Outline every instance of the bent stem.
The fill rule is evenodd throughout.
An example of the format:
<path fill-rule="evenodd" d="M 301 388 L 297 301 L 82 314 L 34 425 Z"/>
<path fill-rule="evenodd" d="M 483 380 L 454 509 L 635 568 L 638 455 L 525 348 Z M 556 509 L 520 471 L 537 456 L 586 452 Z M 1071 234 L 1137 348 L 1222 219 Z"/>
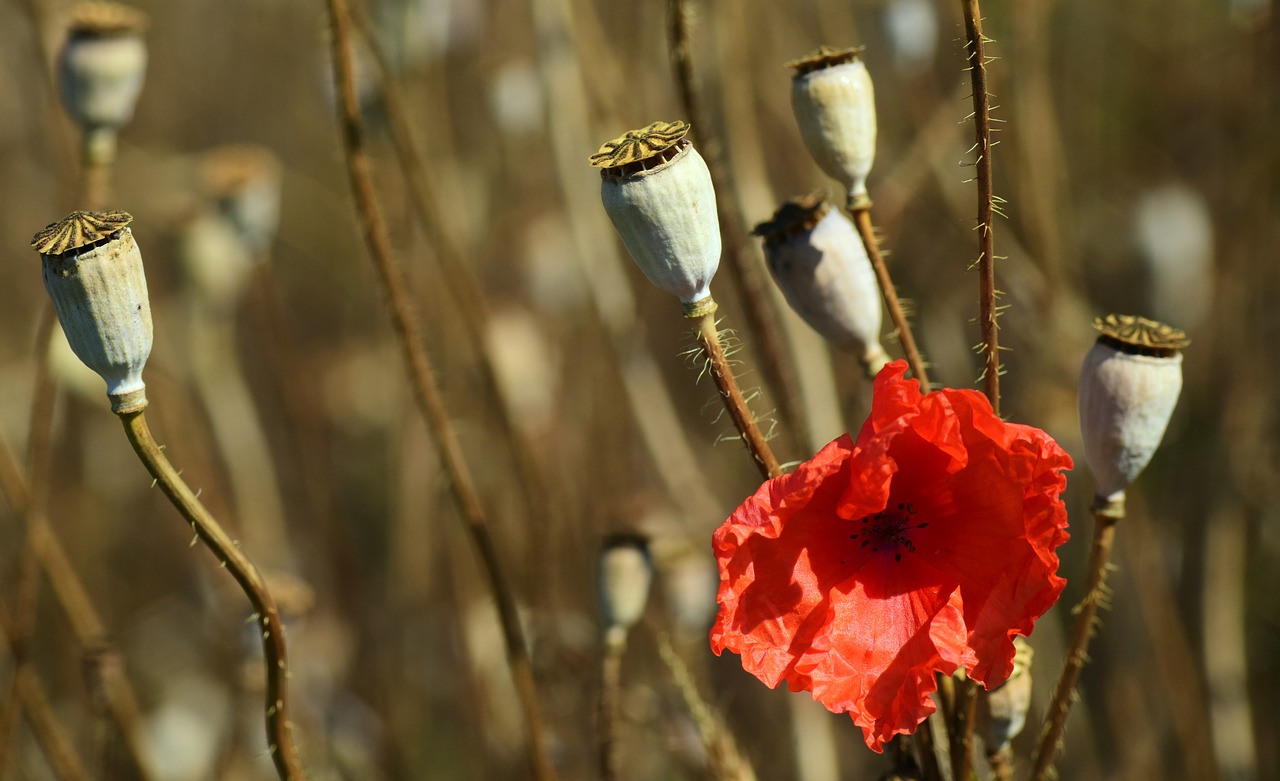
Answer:
<path fill-rule="evenodd" d="M 986 84 L 986 57 L 983 46 L 987 40 L 983 34 L 979 0 L 962 0 L 965 24 L 972 95 L 976 158 L 975 163 L 978 194 L 978 215 L 980 298 L 979 318 L 984 356 L 984 390 L 996 414 L 1000 412 L 999 376 L 1000 372 L 996 298 L 994 277 L 993 221 L 995 212 L 992 186 L 991 144 L 991 125 L 989 95 Z"/>
<path fill-rule="evenodd" d="M 1119 498 L 1111 500 L 1095 499 L 1093 511 L 1095 521 L 1094 534 L 1089 561 L 1085 596 L 1075 609 L 1076 616 L 1060 675 L 1046 717 L 1035 758 L 1031 777 L 1032 781 L 1048 781 L 1072 703 L 1074 690 L 1087 658 L 1087 651 L 1098 611 L 1106 595 L 1106 583 L 1116 527 L 1125 514 L 1123 493 Z"/>
<path fill-rule="evenodd" d="M 369 254 L 389 305 L 389 310 L 416 401 L 434 435 L 465 525 L 490 583 L 504 637 L 508 662 L 528 732 L 529 761 L 535 778 L 544 781 L 557 778 L 546 748 L 531 660 L 513 594 L 505 578 L 489 528 L 485 512 L 435 380 L 433 371 L 400 270 L 395 264 L 385 223 L 376 199 L 368 156 L 364 144 L 364 128 L 355 87 L 354 69 L 350 54 L 350 18 L 346 0 L 328 0 L 335 86 L 339 95 L 338 107 L 349 178 Z"/>
<path fill-rule="evenodd" d="M 871 202 L 867 200 L 851 204 L 849 210 L 874 269 L 884 300 L 912 373 L 920 384 L 923 394 L 931 391 L 924 362 L 917 347 L 911 327 L 908 321 L 876 239 L 870 216 Z"/>
<path fill-rule="evenodd" d="M 717 305 L 711 298 L 707 298 L 686 307 L 686 318 L 697 320 L 698 339 L 709 365 L 709 371 L 718 388 L 725 407 L 741 436 L 743 442 L 766 480 L 783 474 L 780 465 L 757 424 L 754 416 L 749 409 L 727 360 L 714 318 Z"/>
<path fill-rule="evenodd" d="M 266 680 L 265 718 L 267 743 L 279 777 L 285 781 L 300 781 L 304 776 L 291 733 L 288 715 L 287 662 L 284 628 L 275 602 L 258 570 L 201 503 L 166 457 L 152 435 L 142 411 L 119 414 L 130 444 L 164 493 L 192 527 L 199 539 L 208 547 L 241 587 L 256 612 L 255 620 L 260 621 Z"/>

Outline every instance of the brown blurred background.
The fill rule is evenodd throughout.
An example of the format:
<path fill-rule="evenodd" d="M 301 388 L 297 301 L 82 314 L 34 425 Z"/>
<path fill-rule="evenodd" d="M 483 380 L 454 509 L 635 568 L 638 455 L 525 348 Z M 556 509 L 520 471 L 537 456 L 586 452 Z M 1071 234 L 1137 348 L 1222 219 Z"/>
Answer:
<path fill-rule="evenodd" d="M 715 576 L 708 535 L 758 483 L 753 466 L 726 434 L 713 388 L 682 355 L 695 344 L 672 298 L 651 288 L 624 256 L 601 210 L 588 154 L 623 130 L 682 115 L 667 56 L 666 3 L 586 0 L 371 0 L 367 7 L 400 86 L 446 234 L 483 290 L 487 353 L 501 381 L 493 392 L 413 207 L 368 49 L 357 52 L 380 194 L 447 402 L 493 519 L 501 558 L 522 602 L 554 755 L 565 779 L 593 777 L 600 646 L 593 559 L 605 533 L 633 529 L 651 535 L 659 575 L 646 622 L 633 631 L 623 670 L 622 748 L 627 779 L 709 778 L 705 748 L 657 647 L 666 634 L 762 779 L 876 778 L 885 768 L 850 722 L 797 695 L 771 691 L 707 648 Z M 297 736 L 314 779 L 525 778 L 521 726 L 490 598 L 405 377 L 355 219 L 335 120 L 324 3 L 291 1 L 147 2 L 149 70 L 134 120 L 122 132 L 111 207 L 131 211 L 151 290 L 157 341 L 147 372 L 153 427 L 186 478 L 275 580 L 289 615 Z M 1095 314 L 1145 314 L 1188 331 L 1184 392 L 1163 447 L 1131 493 L 1110 601 L 1068 730 L 1063 778 L 1266 779 L 1280 776 L 1280 523 L 1276 407 L 1280 225 L 1280 12 L 1269 0 L 987 1 L 985 11 L 1000 144 L 995 150 L 996 193 L 1009 201 L 996 233 L 1006 353 L 1005 417 L 1045 428 L 1079 458 L 1074 387 Z M 97 778 L 135 778 L 126 745 L 94 695 L 102 664 L 121 664 L 142 709 L 136 739 L 155 779 L 270 778 L 260 727 L 257 655 L 242 599 L 134 461 L 96 379 L 60 353 L 48 519 L 109 630 L 103 650 L 84 647 L 43 580 L 28 653 L 73 746 Z M 746 219 L 766 220 L 780 199 L 833 185 L 807 157 L 790 112 L 787 62 L 823 44 L 864 44 L 876 91 L 881 134 L 870 189 L 899 290 L 914 302 L 917 336 L 940 384 L 973 388 L 977 375 L 975 194 L 966 152 L 972 144 L 959 3 L 919 0 L 783 3 L 698 0 L 694 56 L 715 122 L 692 136 L 723 141 Z M 0 434 L 20 460 L 26 446 L 35 371 L 35 324 L 46 301 L 30 236 L 77 206 L 76 136 L 45 76 L 63 37 L 61 1 L 0 0 L 0 392 Z M 220 290 L 199 261 L 245 251 L 216 230 L 202 167 L 211 148 L 250 143 L 274 152 L 283 168 L 279 230 L 264 261 Z M 810 436 L 786 428 L 766 387 L 752 408 L 777 423 L 779 456 L 794 462 L 863 419 L 871 387 L 849 356 L 827 351 L 791 313 L 777 309 L 809 410 Z M 1025 757 L 1058 666 L 1087 551 L 1091 480 L 1081 458 L 1067 494 L 1075 531 L 1062 553 L 1067 592 L 1036 632 L 1036 703 L 1018 751 Z M 21 717 L 4 744 L 4 778 L 56 778 Z M 24 528 L 7 502 L 0 511 L 0 595 L 16 603 Z M 764 383 L 732 284 L 722 277 L 713 288 L 728 326 L 738 328 L 745 385 Z M 503 419 L 534 452 L 523 462 Z M 529 498 L 520 466 L 544 492 Z M 0 664 L 0 687 L 13 672 L 11 653 Z"/>

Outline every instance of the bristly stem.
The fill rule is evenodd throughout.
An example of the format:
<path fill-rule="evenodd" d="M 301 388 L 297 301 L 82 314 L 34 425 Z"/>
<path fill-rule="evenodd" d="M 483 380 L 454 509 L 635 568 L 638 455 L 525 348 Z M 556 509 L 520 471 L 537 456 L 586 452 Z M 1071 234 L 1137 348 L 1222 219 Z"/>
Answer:
<path fill-rule="evenodd" d="M 746 222 L 738 206 L 732 179 L 725 164 L 722 144 L 714 132 L 706 101 L 696 76 L 692 58 L 691 31 L 692 11 L 689 0 L 669 0 L 669 54 L 675 74 L 683 108 L 697 138 L 700 152 L 707 164 L 715 191 L 725 258 L 733 271 L 729 275 L 741 299 L 748 328 L 759 348 L 762 367 L 769 386 L 775 392 L 782 417 L 797 442 L 810 442 L 808 418 L 797 383 L 794 367 L 784 347 L 775 315 L 768 302 L 759 263 L 753 258 L 747 240 Z"/>
<path fill-rule="evenodd" d="M 870 200 L 851 205 L 850 212 L 861 238 L 876 275 L 884 300 L 910 368 L 921 387 L 922 393 L 928 393 L 931 388 L 924 362 L 918 348 L 911 328 L 875 236 L 870 216 Z"/>
<path fill-rule="evenodd" d="M 364 144 L 364 128 L 355 87 L 354 69 L 350 53 L 350 18 L 346 0 L 328 0 L 335 85 L 339 96 L 338 108 L 349 177 L 369 254 L 389 303 L 389 310 L 416 401 L 433 432 L 464 522 L 491 585 L 506 646 L 507 658 L 528 731 L 529 759 L 534 778 L 545 781 L 557 778 L 546 748 L 531 661 L 513 594 L 505 578 L 489 528 L 487 517 L 441 397 L 400 270 L 395 264 L 386 225 L 376 199 L 368 156 Z"/>
<path fill-rule="evenodd" d="M 977 688 L 974 682 L 966 678 L 956 685 L 956 695 L 954 717 L 954 724 L 949 734 L 952 777 L 955 781 L 967 780 L 972 776 L 974 723 L 976 714 Z"/>
<path fill-rule="evenodd" d="M 782 475 L 781 467 L 748 407 L 725 355 L 715 320 L 716 303 L 709 297 L 686 307 L 686 316 L 697 321 L 698 339 L 709 365 L 709 371 L 719 390 L 723 403 L 748 450 L 765 480 Z"/>
<path fill-rule="evenodd" d="M 1035 757 L 1031 777 L 1032 781 L 1046 781 L 1050 778 L 1069 711 L 1072 705 L 1074 689 L 1087 659 L 1087 652 L 1098 611 L 1106 596 L 1106 583 L 1116 527 L 1125 515 L 1123 495 L 1117 500 L 1096 499 L 1093 510 L 1095 522 L 1094 534 L 1089 561 L 1085 595 L 1075 609 L 1075 619 L 1053 698 L 1046 712 L 1045 721 Z"/>
<path fill-rule="evenodd" d="M 995 263 L 993 226 L 995 212 L 993 199 L 991 125 L 989 95 L 987 87 L 985 44 L 987 40 L 983 34 L 979 0 L 962 0 L 965 24 L 967 54 L 972 92 L 978 198 L 978 217 L 980 297 L 979 323 L 985 360 L 983 372 L 984 390 L 996 414 L 1000 414 L 1000 394 L 999 383 L 1000 367 L 994 267 Z"/>
<path fill-rule="evenodd" d="M 293 739 L 288 715 L 289 701 L 287 690 L 288 669 L 284 629 L 276 604 L 258 570 L 227 534 L 182 479 L 151 434 L 142 411 L 120 414 L 129 442 L 160 488 L 192 527 L 198 537 L 210 550 L 241 587 L 256 613 L 255 622 L 260 624 L 266 679 L 265 716 L 267 744 L 279 777 L 284 781 L 300 781 L 305 778 Z"/>

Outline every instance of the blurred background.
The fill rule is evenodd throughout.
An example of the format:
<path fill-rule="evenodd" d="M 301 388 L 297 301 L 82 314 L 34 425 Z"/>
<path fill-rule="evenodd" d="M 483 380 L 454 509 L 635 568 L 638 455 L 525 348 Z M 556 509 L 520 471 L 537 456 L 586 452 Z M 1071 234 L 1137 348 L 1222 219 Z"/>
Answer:
<path fill-rule="evenodd" d="M 717 580 L 708 535 L 759 482 L 688 351 L 696 344 L 672 297 L 651 288 L 625 256 L 601 208 L 590 153 L 625 130 L 684 115 L 668 58 L 667 4 L 584 0 L 372 0 L 362 5 L 379 44 L 355 51 L 374 173 L 448 408 L 476 477 L 525 620 L 553 756 L 564 779 L 595 777 L 601 628 L 596 599 L 596 555 L 606 533 L 648 534 L 657 574 L 645 621 L 632 630 L 622 668 L 621 747 L 625 779 L 724 778 L 686 701 L 699 693 L 761 779 L 874 778 L 887 769 L 846 716 L 830 715 L 807 696 L 769 690 L 706 645 Z M 145 2 L 148 73 L 133 121 L 122 128 L 109 208 L 128 210 L 147 265 L 157 339 L 146 373 L 153 426 L 170 457 L 272 581 L 289 623 L 295 729 L 313 779 L 524 779 L 523 729 L 490 596 L 408 383 L 352 208 L 335 112 L 324 2 Z M 1019 756 L 1034 742 L 1084 571 L 1093 487 L 1079 448 L 1074 387 L 1094 316 L 1114 312 L 1151 316 L 1188 331 L 1184 392 L 1160 452 L 1130 493 L 1109 601 L 1068 731 L 1062 778 L 1278 779 L 1280 771 L 1280 489 L 1276 406 L 1280 224 L 1280 13 L 1269 0 L 989 1 L 984 4 L 997 118 L 996 193 L 1009 201 L 996 232 L 1006 357 L 1004 416 L 1044 428 L 1078 458 L 1067 495 L 1074 537 L 1060 552 L 1069 586 L 1034 634 L 1036 695 Z M 101 381 L 78 366 L 57 336 L 48 357 L 57 393 L 33 396 L 42 360 L 33 347 L 46 298 L 30 236 L 78 206 L 78 137 L 50 80 L 69 5 L 55 0 L 0 0 L 0 432 L 21 477 L 36 402 L 55 403 L 50 468 L 26 484 L 47 502 L 47 522 L 35 523 L 9 488 L 0 513 L 0 593 L 12 639 L 0 664 L 0 775 L 20 779 L 58 778 L 23 704 L 36 679 L 67 745 L 94 778 L 271 778 L 261 729 L 259 653 L 243 598 L 150 482 L 109 412 Z M 696 145 L 721 143 L 746 221 L 765 221 L 782 199 L 834 185 L 809 161 L 790 110 L 788 62 L 822 45 L 865 45 L 880 118 L 872 211 L 937 384 L 973 388 L 979 373 L 973 187 L 960 3 L 925 0 L 783 3 L 694 0 L 693 58 L 711 120 L 691 133 Z M 788 420 L 766 380 L 727 265 L 712 288 L 742 347 L 735 357 L 783 461 L 800 461 L 865 417 L 871 387 L 850 355 L 830 351 L 771 295 L 805 420 Z M 227 214 L 246 186 L 255 190 L 269 230 L 255 245 Z M 412 138 L 435 225 L 425 230 L 394 133 Z M 137 700 L 127 739 L 104 703 L 104 682 L 124 680 Z M 80 583 L 101 627 L 64 609 L 67 576 Z M 403 115 L 387 104 L 377 53 L 399 89 Z M 32 577 L 32 547 L 65 569 Z M 453 295 L 459 268 L 480 296 Z M 660 650 L 686 667 L 683 688 Z"/>

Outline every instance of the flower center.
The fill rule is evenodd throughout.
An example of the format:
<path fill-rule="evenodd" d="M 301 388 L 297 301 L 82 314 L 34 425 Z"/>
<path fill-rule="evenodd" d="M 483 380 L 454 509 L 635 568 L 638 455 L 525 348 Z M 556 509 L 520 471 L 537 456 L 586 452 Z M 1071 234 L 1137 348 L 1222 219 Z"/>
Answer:
<path fill-rule="evenodd" d="M 895 550 L 895 561 L 902 561 L 902 547 L 909 552 L 915 553 L 915 547 L 908 533 L 913 530 L 926 528 L 929 523 L 912 523 L 916 512 L 913 505 L 908 503 L 898 503 L 895 509 L 889 508 L 861 519 L 861 529 L 858 533 L 850 535 L 850 539 L 856 540 L 861 539 L 860 548 L 870 548 L 871 552 L 878 552 L 883 548 Z"/>

